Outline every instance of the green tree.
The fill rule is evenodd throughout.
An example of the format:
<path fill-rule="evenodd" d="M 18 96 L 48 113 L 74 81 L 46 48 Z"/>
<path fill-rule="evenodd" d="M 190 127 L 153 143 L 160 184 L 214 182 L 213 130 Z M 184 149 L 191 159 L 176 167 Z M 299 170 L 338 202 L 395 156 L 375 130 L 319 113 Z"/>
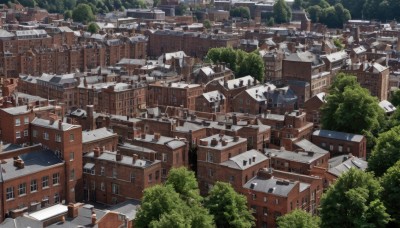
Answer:
<path fill-rule="evenodd" d="M 399 150 L 400 146 L 400 126 L 396 126 L 386 132 L 380 134 L 377 140 L 377 143 L 374 148 L 368 161 L 368 169 L 374 172 L 376 176 L 381 176 L 392 166 L 398 161 L 400 160 L 400 154 Z"/>
<path fill-rule="evenodd" d="M 230 184 L 221 182 L 217 182 L 211 190 L 208 197 L 205 200 L 205 205 L 209 210 L 212 215 L 214 215 L 217 227 L 223 228 L 226 227 L 241 228 L 252 227 L 255 225 L 254 218 L 251 213 L 247 206 L 247 201 L 245 196 L 239 194 L 232 188 Z"/>
<path fill-rule="evenodd" d="M 87 31 L 93 34 L 98 33 L 99 29 L 100 29 L 98 25 L 97 24 L 93 22 L 94 23 L 90 23 L 88 27 Z"/>
<path fill-rule="evenodd" d="M 175 14 L 178 16 L 182 16 L 182 15 L 186 14 L 188 7 L 185 3 L 181 2 L 176 8 L 175 10 Z"/>
<path fill-rule="evenodd" d="M 295 10 L 299 10 L 303 9 L 303 0 L 294 0 L 294 2 L 292 6 L 293 9 Z"/>
<path fill-rule="evenodd" d="M 330 89 L 330 93 L 326 98 L 327 103 L 321 108 L 322 117 L 321 121 L 324 129 L 359 134 L 363 134 L 367 132 L 378 133 L 380 127 L 384 126 L 384 121 L 385 119 L 383 110 L 379 107 L 377 98 L 370 95 L 369 91 L 360 86 L 355 76 L 339 73 L 336 78 Z"/>
<path fill-rule="evenodd" d="M 87 23 L 94 20 L 95 18 L 92 9 L 89 5 L 81 3 L 73 10 L 72 15 L 73 20 L 77 22 Z"/>
<path fill-rule="evenodd" d="M 274 18 L 276 23 L 280 24 L 282 23 L 286 23 L 290 22 L 292 15 L 290 7 L 288 7 L 288 6 L 284 0 L 277 0 L 273 7 L 273 12 Z"/>
<path fill-rule="evenodd" d="M 179 194 L 182 199 L 188 202 L 191 201 L 196 200 L 194 201 L 199 202 L 203 199 L 202 198 L 199 193 L 198 183 L 196 179 L 195 175 L 193 171 L 189 171 L 187 168 L 183 167 L 179 168 L 170 169 L 167 180 L 165 183 L 166 186 L 170 186 Z"/>
<path fill-rule="evenodd" d="M 266 24 L 267 22 L 267 26 L 270 26 L 271 27 L 275 25 L 275 21 L 273 17 L 271 17 L 267 20 Z"/>
<path fill-rule="evenodd" d="M 64 17 L 65 20 L 73 18 L 72 17 L 72 11 L 71 10 L 67 10 L 66 12 L 65 10 Z"/>
<path fill-rule="evenodd" d="M 245 18 L 249 19 L 250 17 L 250 9 L 248 7 L 238 6 L 240 7 L 235 7 L 230 10 L 230 16 L 233 17 L 238 17 Z"/>
<path fill-rule="evenodd" d="M 343 50 L 344 48 L 344 46 L 340 39 L 335 38 L 334 40 L 333 38 L 333 42 L 336 47 L 340 50 Z"/>
<path fill-rule="evenodd" d="M 400 227 L 400 209 L 399 211 L 400 205 L 400 160 L 387 170 L 383 177 L 381 181 L 383 189 L 381 196 L 382 196 L 382 200 L 386 208 L 392 219 L 391 223 L 388 227 Z"/>
<path fill-rule="evenodd" d="M 264 81 L 264 73 L 265 71 L 264 62 L 262 58 L 259 54 L 253 53 L 249 53 L 244 59 L 241 63 L 239 67 L 239 71 L 238 76 L 240 77 L 248 75 L 250 75 L 257 79 L 259 81 Z"/>
<path fill-rule="evenodd" d="M 356 227 L 384 227 L 388 223 L 390 219 L 385 207 L 380 199 L 380 195 L 382 188 L 379 182 L 374 178 L 373 174 L 356 169 L 351 169 L 340 177 L 339 177 L 334 185 L 330 187 L 321 200 L 321 209 L 320 213 L 322 222 L 320 227 L 341 227 L 345 228 Z"/>
<path fill-rule="evenodd" d="M 392 94 L 390 101 L 395 107 L 400 106 L 400 89 L 396 89 L 398 90 L 395 90 Z"/>
<path fill-rule="evenodd" d="M 279 217 L 278 216 L 277 223 L 278 227 L 281 228 L 319 228 L 320 222 L 321 222 L 318 216 L 313 216 L 309 213 L 303 210 L 297 209 L 283 216 Z"/>
<path fill-rule="evenodd" d="M 207 19 L 203 21 L 203 24 L 204 28 L 210 29 L 212 25 L 210 21 L 210 20 Z"/>
<path fill-rule="evenodd" d="M 320 21 L 320 19 L 323 14 L 323 9 L 318 5 L 314 5 L 309 7 L 308 6 L 307 11 L 310 16 L 311 21 L 315 23 Z"/>

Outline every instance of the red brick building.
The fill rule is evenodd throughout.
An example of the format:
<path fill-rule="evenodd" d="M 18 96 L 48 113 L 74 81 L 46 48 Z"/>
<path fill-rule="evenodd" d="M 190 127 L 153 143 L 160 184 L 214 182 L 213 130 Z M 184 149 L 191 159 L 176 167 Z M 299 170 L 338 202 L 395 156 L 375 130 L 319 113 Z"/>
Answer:
<path fill-rule="evenodd" d="M 115 133 L 110 132 L 109 130 L 103 127 L 104 128 L 99 128 L 94 130 L 82 132 L 82 150 L 83 154 L 93 151 L 96 147 L 103 148 L 103 150 L 112 151 L 116 151 L 118 142 L 118 135 Z"/>
<path fill-rule="evenodd" d="M 84 200 L 89 200 L 106 204 L 115 204 L 130 199 L 142 199 L 144 189 L 161 183 L 161 163 L 159 160 L 155 160 L 154 153 L 150 160 L 139 159 L 139 155 L 135 154 L 131 156 L 123 155 L 118 152 L 103 151 L 103 149 L 96 148 L 91 152 L 85 154 L 83 158 L 83 178 L 84 182 L 83 186 L 84 194 Z"/>
<path fill-rule="evenodd" d="M 366 138 L 362 135 L 353 134 L 341 132 L 325 130 L 318 130 L 313 132 L 311 140 L 313 143 L 330 152 L 332 157 L 337 155 L 344 154 L 348 154 L 350 153 L 359 158 L 366 159 Z"/>

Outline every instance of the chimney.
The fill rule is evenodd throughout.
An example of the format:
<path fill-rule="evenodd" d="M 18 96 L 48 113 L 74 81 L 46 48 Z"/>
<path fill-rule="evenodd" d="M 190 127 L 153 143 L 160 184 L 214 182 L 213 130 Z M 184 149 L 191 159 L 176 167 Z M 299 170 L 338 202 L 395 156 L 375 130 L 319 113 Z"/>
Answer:
<path fill-rule="evenodd" d="M 266 179 L 271 179 L 273 176 L 273 170 L 272 168 L 268 168 L 266 169 L 262 169 L 258 172 L 257 176 L 261 179 L 268 180 Z"/>
<path fill-rule="evenodd" d="M 218 145 L 218 140 L 215 138 L 214 137 L 211 141 L 211 146 L 213 146 L 213 147 L 217 145 Z"/>
<path fill-rule="evenodd" d="M 237 125 L 237 118 L 236 114 L 233 114 L 232 118 L 233 124 L 233 125 Z"/>
<path fill-rule="evenodd" d="M 256 160 L 256 155 L 253 155 L 252 160 L 254 163 Z"/>
<path fill-rule="evenodd" d="M 67 216 L 70 218 L 76 218 L 78 215 L 78 205 L 76 204 L 71 203 L 68 205 L 68 209 Z"/>
<path fill-rule="evenodd" d="M 91 223 L 93 226 L 96 225 L 97 217 L 95 212 L 93 208 L 92 210 L 91 221 Z"/>
<path fill-rule="evenodd" d="M 116 155 L 116 161 L 121 161 L 122 159 L 122 154 L 119 152 L 117 152 Z"/>
<path fill-rule="evenodd" d="M 138 155 L 137 154 L 133 154 L 132 157 L 133 158 L 132 162 L 133 164 L 137 161 L 135 160 L 138 160 Z"/>
<path fill-rule="evenodd" d="M 309 151 L 307 152 L 308 156 L 313 156 L 315 154 L 313 153 L 315 152 Z"/>
<path fill-rule="evenodd" d="M 146 138 L 146 134 L 144 133 L 141 134 L 141 139 L 145 139 Z"/>
<path fill-rule="evenodd" d="M 19 158 L 15 160 L 14 161 L 14 166 L 18 168 L 19 169 L 23 169 L 24 167 L 24 161 L 21 161 L 23 160 Z"/>
<path fill-rule="evenodd" d="M 222 146 L 226 146 L 228 143 L 226 140 L 222 140 Z"/>
<path fill-rule="evenodd" d="M 200 140 L 200 145 L 203 146 L 208 146 L 208 141 L 204 140 Z"/>
<path fill-rule="evenodd" d="M 236 142 L 240 141 L 239 140 L 239 136 L 234 136 L 234 137 L 233 141 Z"/>
<path fill-rule="evenodd" d="M 93 152 L 94 150 L 94 155 L 95 157 L 99 157 L 101 155 L 101 151 L 99 147 L 98 147 L 94 148 Z"/>
<path fill-rule="evenodd" d="M 149 155 L 149 159 L 152 163 L 153 161 L 154 163 L 155 159 L 156 154 L 154 153 L 150 153 Z"/>
<path fill-rule="evenodd" d="M 160 133 L 154 133 L 154 141 L 158 141 L 160 138 Z"/>
<path fill-rule="evenodd" d="M 62 122 L 61 118 L 58 122 L 58 129 L 61 130 L 62 130 Z"/>

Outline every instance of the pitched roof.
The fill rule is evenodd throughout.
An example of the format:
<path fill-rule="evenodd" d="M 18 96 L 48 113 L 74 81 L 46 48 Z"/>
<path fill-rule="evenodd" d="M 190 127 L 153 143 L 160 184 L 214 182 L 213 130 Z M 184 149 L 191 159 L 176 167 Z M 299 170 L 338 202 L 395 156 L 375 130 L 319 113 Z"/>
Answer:
<path fill-rule="evenodd" d="M 229 167 L 235 169 L 244 170 L 255 165 L 265 161 L 268 160 L 268 157 L 261 153 L 256 150 L 252 149 L 252 150 L 247 151 L 236 156 L 230 158 L 226 161 L 221 163 L 221 165 Z"/>
<path fill-rule="evenodd" d="M 313 132 L 313 136 L 317 136 L 322 137 L 336 139 L 345 141 L 360 142 L 363 140 L 364 136 L 362 135 L 348 133 L 335 131 L 325 130 L 317 130 Z"/>

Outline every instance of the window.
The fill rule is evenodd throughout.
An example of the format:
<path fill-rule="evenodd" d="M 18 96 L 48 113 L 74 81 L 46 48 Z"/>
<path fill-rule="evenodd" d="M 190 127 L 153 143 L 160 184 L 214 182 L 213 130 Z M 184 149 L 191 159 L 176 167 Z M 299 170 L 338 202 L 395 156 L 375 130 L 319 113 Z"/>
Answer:
<path fill-rule="evenodd" d="M 343 146 L 339 145 L 338 147 L 338 151 L 341 152 L 343 151 Z"/>
<path fill-rule="evenodd" d="M 149 174 L 148 177 L 148 182 L 151 183 L 152 181 L 152 174 Z"/>
<path fill-rule="evenodd" d="M 59 184 L 59 180 L 60 176 L 59 173 L 54 173 L 53 176 L 53 185 L 58 185 Z"/>
<path fill-rule="evenodd" d="M 252 194 L 252 200 L 256 200 L 257 197 L 256 194 Z"/>
<path fill-rule="evenodd" d="M 264 216 L 267 216 L 268 214 L 268 208 L 267 207 L 263 207 L 263 212 Z"/>
<path fill-rule="evenodd" d="M 6 190 L 6 199 L 9 200 L 14 199 L 14 188 L 12 187 L 8 187 Z"/>
<path fill-rule="evenodd" d="M 70 161 L 73 161 L 74 159 L 74 152 L 70 152 L 70 156 L 68 157 L 70 157 Z"/>
<path fill-rule="evenodd" d="M 70 172 L 70 181 L 73 181 L 75 178 L 75 171 L 73 168 Z"/>
<path fill-rule="evenodd" d="M 21 183 L 20 185 L 19 183 L 18 190 L 18 195 L 21 196 L 26 194 L 26 183 Z"/>
<path fill-rule="evenodd" d="M 70 141 L 74 141 L 74 134 L 70 134 Z"/>
<path fill-rule="evenodd" d="M 167 162 L 167 154 L 166 153 L 162 153 L 162 160 L 163 162 Z"/>
<path fill-rule="evenodd" d="M 167 170 L 164 168 L 162 168 L 162 175 L 164 178 L 167 174 Z"/>
<path fill-rule="evenodd" d="M 159 178 L 159 174 L 160 176 L 159 171 L 158 169 L 155 174 L 155 179 L 158 180 Z"/>
<path fill-rule="evenodd" d="M 94 190 L 96 189 L 96 183 L 93 179 L 91 182 L 91 189 Z"/>
<path fill-rule="evenodd" d="M 207 159 L 206 157 L 207 161 L 208 162 L 213 162 L 213 153 L 209 151 L 207 153 Z"/>
<path fill-rule="evenodd" d="M 130 182 L 133 183 L 135 182 L 135 174 L 136 173 L 132 172 L 130 174 Z"/>
<path fill-rule="evenodd" d="M 279 203 L 279 199 L 275 199 L 275 204 L 278 205 Z"/>
<path fill-rule="evenodd" d="M 21 134 L 20 131 L 17 131 L 16 134 L 16 139 L 17 139 L 21 138 Z"/>
<path fill-rule="evenodd" d="M 49 140 L 49 134 L 46 132 L 43 133 L 43 137 L 45 140 Z"/>
<path fill-rule="evenodd" d="M 24 117 L 24 124 L 29 124 L 29 117 Z"/>
<path fill-rule="evenodd" d="M 104 176 L 105 170 L 104 166 L 101 166 L 100 171 L 100 175 L 103 176 Z"/>
<path fill-rule="evenodd" d="M 61 142 L 61 134 L 56 133 L 58 134 L 55 135 L 55 141 L 57 142 Z"/>
<path fill-rule="evenodd" d="M 326 147 L 326 143 L 321 143 L 322 148 L 323 147 Z"/>
<path fill-rule="evenodd" d="M 267 197 L 264 197 L 264 202 L 266 203 L 268 201 Z"/>
<path fill-rule="evenodd" d="M 332 146 L 334 145 L 330 145 L 330 147 L 329 147 L 331 151 L 332 151 L 334 147 Z"/>
<path fill-rule="evenodd" d="M 231 183 L 234 182 L 234 176 L 230 176 L 229 179 L 230 184 Z"/>
<path fill-rule="evenodd" d="M 56 204 L 60 203 L 60 197 L 59 193 L 55 193 L 54 198 L 54 203 Z"/>
<path fill-rule="evenodd" d="M 48 188 L 49 185 L 48 180 L 49 182 L 49 177 L 48 176 L 44 176 L 43 178 L 42 176 L 42 188 Z"/>
<path fill-rule="evenodd" d="M 24 137 L 27 137 L 28 135 L 28 130 L 24 130 Z"/>
<path fill-rule="evenodd" d="M 119 194 L 119 185 L 113 183 L 112 186 L 112 193 L 115 194 Z"/>
<path fill-rule="evenodd" d="M 213 171 L 212 169 L 208 169 L 208 175 L 209 177 L 213 177 L 214 172 Z"/>
<path fill-rule="evenodd" d="M 33 130 L 32 132 L 32 136 L 35 137 L 37 137 L 37 130 Z"/>
<path fill-rule="evenodd" d="M 115 178 L 117 177 L 117 170 L 114 166 L 112 172 L 112 177 Z"/>
<path fill-rule="evenodd" d="M 105 186 L 104 182 L 101 182 L 101 183 L 100 187 L 101 191 L 105 191 Z"/>
<path fill-rule="evenodd" d="M 33 180 L 31 180 L 30 192 L 33 193 L 31 192 L 36 192 L 37 190 L 37 180 L 35 179 Z"/>
<path fill-rule="evenodd" d="M 20 126 L 21 124 L 21 122 L 19 118 L 17 119 L 15 119 L 15 126 Z"/>

